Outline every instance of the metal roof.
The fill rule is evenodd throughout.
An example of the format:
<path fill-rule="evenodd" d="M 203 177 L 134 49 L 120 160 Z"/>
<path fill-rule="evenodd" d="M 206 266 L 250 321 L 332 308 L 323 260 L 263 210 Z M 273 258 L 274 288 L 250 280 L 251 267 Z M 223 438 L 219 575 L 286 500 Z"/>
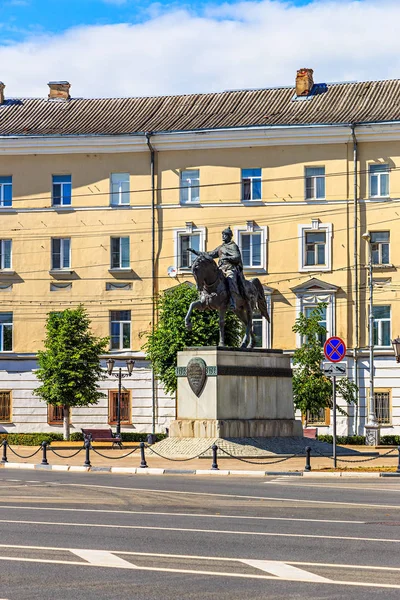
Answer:
<path fill-rule="evenodd" d="M 281 126 L 381 122 L 400 121 L 400 79 L 364 82 L 329 84 L 325 87 L 314 85 L 316 93 L 302 101 L 296 101 L 294 87 L 231 91 L 212 93 L 153 97 L 88 99 L 74 98 L 65 101 L 42 99 L 6 99 L 4 104 L 0 106 L 0 135 L 6 136 L 19 135 L 118 135 L 151 132 L 187 131 L 256 126 Z"/>

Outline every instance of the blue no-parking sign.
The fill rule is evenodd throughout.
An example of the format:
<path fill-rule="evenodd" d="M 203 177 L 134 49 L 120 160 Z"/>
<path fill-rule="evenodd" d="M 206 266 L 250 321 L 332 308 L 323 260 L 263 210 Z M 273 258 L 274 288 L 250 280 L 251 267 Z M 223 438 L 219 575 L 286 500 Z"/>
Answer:
<path fill-rule="evenodd" d="M 340 362 L 345 356 L 346 352 L 346 346 L 344 342 L 341 338 L 335 336 L 327 339 L 324 345 L 324 354 L 327 360 L 334 363 Z"/>

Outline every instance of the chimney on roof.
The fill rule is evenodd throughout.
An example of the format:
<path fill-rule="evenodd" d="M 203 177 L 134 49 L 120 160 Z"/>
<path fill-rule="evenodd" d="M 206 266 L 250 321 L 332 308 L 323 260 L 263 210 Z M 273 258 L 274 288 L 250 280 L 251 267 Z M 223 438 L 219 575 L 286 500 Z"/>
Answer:
<path fill-rule="evenodd" d="M 304 68 L 297 70 L 296 83 L 296 96 L 308 96 L 312 89 L 314 84 L 313 75 L 313 69 Z"/>
<path fill-rule="evenodd" d="M 5 84 L 4 83 L 0 81 L 0 105 L 4 104 L 5 100 L 4 92 L 5 86 Z"/>
<path fill-rule="evenodd" d="M 65 81 L 53 81 L 48 83 L 50 90 L 48 97 L 51 100 L 61 100 L 65 101 L 70 99 L 69 89 L 71 87 L 69 82 Z"/>

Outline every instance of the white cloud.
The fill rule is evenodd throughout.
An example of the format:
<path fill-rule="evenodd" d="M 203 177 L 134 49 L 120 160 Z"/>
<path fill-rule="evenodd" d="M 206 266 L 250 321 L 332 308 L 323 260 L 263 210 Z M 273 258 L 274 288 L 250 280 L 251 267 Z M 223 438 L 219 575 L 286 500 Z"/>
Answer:
<path fill-rule="evenodd" d="M 310 67 L 314 69 L 315 81 L 359 80 L 400 77 L 400 37 L 398 31 L 400 4 L 397 0 L 367 0 L 363 2 L 345 0 L 317 1 L 310 5 L 297 7 L 290 3 L 267 0 L 260 2 L 246 2 L 209 7 L 201 15 L 173 8 L 160 14 L 155 13 L 144 23 L 78 27 L 57 35 L 34 36 L 23 42 L 0 47 L 0 79 L 6 83 L 8 96 L 45 96 L 47 92 L 46 82 L 64 78 L 71 82 L 73 96 L 118 96 L 184 93 L 293 84 L 297 67 Z"/>

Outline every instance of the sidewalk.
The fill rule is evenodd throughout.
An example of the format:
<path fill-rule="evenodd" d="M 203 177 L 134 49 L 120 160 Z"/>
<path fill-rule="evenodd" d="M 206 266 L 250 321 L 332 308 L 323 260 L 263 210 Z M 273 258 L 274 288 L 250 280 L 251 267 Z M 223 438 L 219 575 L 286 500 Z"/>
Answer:
<path fill-rule="evenodd" d="M 193 474 L 200 475 L 209 473 L 212 466 L 212 458 L 198 458 L 191 460 L 170 460 L 158 457 L 152 453 L 150 448 L 146 448 L 145 455 L 148 468 L 140 468 L 141 459 L 139 447 L 133 454 L 125 455 L 132 452 L 133 448 L 117 449 L 105 448 L 99 449 L 90 450 L 91 471 L 133 474 Z M 12 446 L 7 449 L 8 464 L 0 465 L 0 468 L 41 468 L 62 471 L 85 471 L 90 470 L 84 466 L 85 458 L 85 449 L 73 456 L 79 449 L 56 449 L 57 455 L 48 448 L 47 453 L 48 467 L 41 465 L 43 451 L 40 447 Z M 304 456 L 289 458 L 276 456 L 259 459 L 240 459 L 222 458 L 221 452 L 218 457 L 218 463 L 219 471 L 211 471 L 212 474 L 229 475 L 245 475 L 262 476 L 268 473 L 284 473 L 303 474 L 306 461 Z M 397 448 L 377 448 L 378 457 L 348 456 L 338 460 L 338 468 L 344 471 L 349 468 L 388 469 L 395 471 L 398 464 L 398 453 Z M 311 465 L 313 473 L 321 469 L 333 469 L 333 460 L 328 457 L 311 456 Z M 368 451 L 372 448 L 358 446 L 359 451 Z M 19 453 L 20 457 L 15 455 L 13 451 Z M 382 456 L 390 451 L 390 455 Z M 379 472 L 373 474 L 379 477 Z M 36 452 L 34 456 L 28 457 Z"/>

